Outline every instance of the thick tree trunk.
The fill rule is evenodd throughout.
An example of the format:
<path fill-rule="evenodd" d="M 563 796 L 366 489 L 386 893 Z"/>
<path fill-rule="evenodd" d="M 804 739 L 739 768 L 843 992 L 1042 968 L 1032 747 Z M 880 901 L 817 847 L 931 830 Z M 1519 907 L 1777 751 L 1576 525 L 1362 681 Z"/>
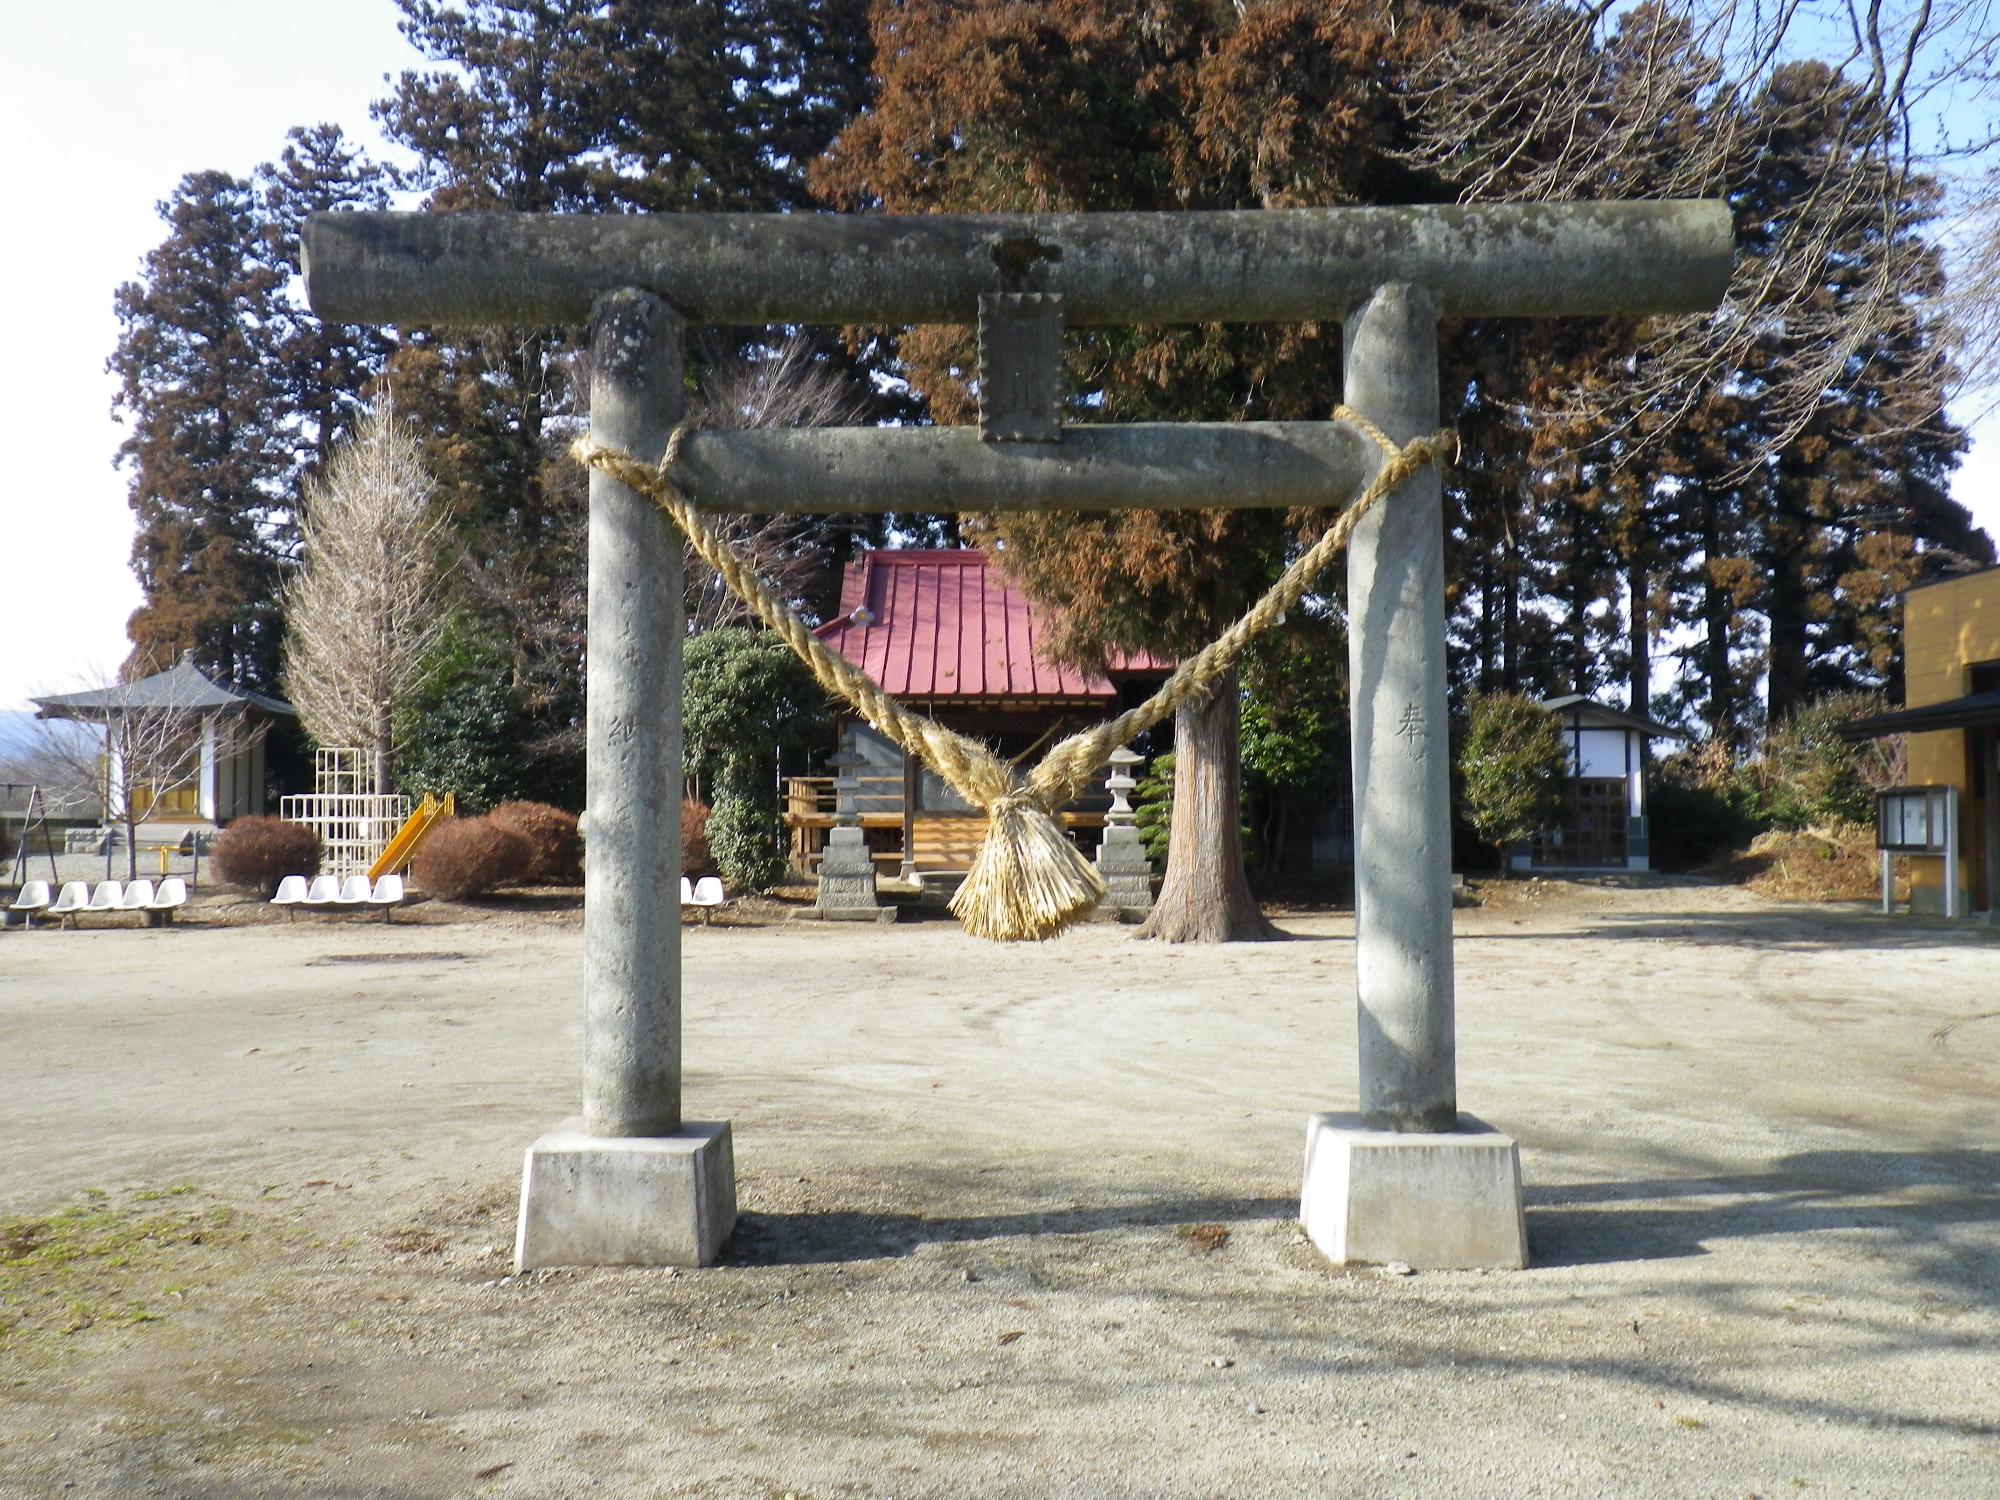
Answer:
<path fill-rule="evenodd" d="M 1796 551 L 1776 558 L 1768 573 L 1769 629 L 1767 702 L 1769 730 L 1776 727 L 1807 697 L 1808 672 L 1806 586 L 1799 577 L 1800 561 Z"/>
<path fill-rule="evenodd" d="M 1181 705 L 1175 719 L 1175 757 L 1169 855 L 1162 887 L 1153 912 L 1135 935 L 1170 942 L 1264 941 L 1282 935 L 1263 918 L 1249 889 L 1242 854 L 1240 800 L 1239 705 L 1236 675 L 1232 671 L 1205 702 Z"/>
<path fill-rule="evenodd" d="M 1479 688 L 1481 692 L 1492 691 L 1496 677 L 1496 644 L 1498 607 L 1493 560 L 1493 549 L 1490 544 L 1482 547 L 1480 567 Z"/>
<path fill-rule="evenodd" d="M 1628 612 L 1628 710 L 1635 714 L 1650 714 L 1650 618 L 1647 569 L 1643 561 L 1634 556 L 1627 564 Z"/>
<path fill-rule="evenodd" d="M 1571 551 L 1567 631 L 1570 638 L 1570 691 L 1581 696 L 1589 693 L 1589 633 L 1588 610 L 1593 601 L 1585 555 L 1584 514 L 1580 506 L 1572 505 L 1570 509 L 1570 535 Z"/>
<path fill-rule="evenodd" d="M 1734 744 L 1737 736 L 1729 634 L 1732 606 L 1719 577 L 1720 525 L 1712 495 L 1704 486 L 1702 508 L 1702 542 L 1704 554 L 1703 617 L 1706 632 L 1701 654 L 1707 677 L 1707 720 L 1710 734 Z"/>

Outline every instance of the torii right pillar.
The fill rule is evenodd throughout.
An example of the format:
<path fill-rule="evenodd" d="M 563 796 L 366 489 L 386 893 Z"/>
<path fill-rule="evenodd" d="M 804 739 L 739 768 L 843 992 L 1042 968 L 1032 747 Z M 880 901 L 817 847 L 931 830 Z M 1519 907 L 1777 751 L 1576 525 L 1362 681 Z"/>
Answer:
<path fill-rule="evenodd" d="M 1335 1262 L 1401 1263 L 1421 1268 L 1523 1268 L 1528 1260 L 1517 1143 L 1456 1108 L 1451 843 L 1441 485 L 1437 469 L 1427 466 L 1358 526 L 1348 556 L 1350 681 L 1355 820 L 1355 881 L 1359 1112 L 1317 1114 L 1308 1121 L 1301 1216 L 1313 1242 Z M 1377 288 L 1345 321 L 1345 400 L 1399 443 L 1438 429 L 1439 399 L 1436 302 L 1421 286 L 1393 282 Z"/>

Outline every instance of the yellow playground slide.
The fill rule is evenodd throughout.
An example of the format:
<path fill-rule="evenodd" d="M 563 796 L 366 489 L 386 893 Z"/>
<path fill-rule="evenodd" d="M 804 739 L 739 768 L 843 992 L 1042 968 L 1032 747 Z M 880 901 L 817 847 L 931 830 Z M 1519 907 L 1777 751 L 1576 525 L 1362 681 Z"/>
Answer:
<path fill-rule="evenodd" d="M 407 866 L 424 837 L 438 821 L 455 815 L 455 793 L 447 793 L 441 803 L 431 793 L 426 793 L 422 801 L 369 870 L 368 877 L 371 882 L 387 874 L 401 871 Z"/>

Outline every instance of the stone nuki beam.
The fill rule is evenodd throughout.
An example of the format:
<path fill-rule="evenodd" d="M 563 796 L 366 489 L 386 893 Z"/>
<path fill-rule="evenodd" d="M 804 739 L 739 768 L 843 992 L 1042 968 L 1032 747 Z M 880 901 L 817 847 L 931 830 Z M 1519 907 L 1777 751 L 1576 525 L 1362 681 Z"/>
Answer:
<path fill-rule="evenodd" d="M 1318 507 L 1341 504 L 1371 478 L 1381 459 L 1374 444 L 1343 424 L 1287 423 L 1137 424 L 1068 427 L 1059 442 L 985 442 L 975 427 L 696 431 L 685 440 L 671 475 L 687 497 L 704 510 L 720 512 L 909 513 L 948 508 L 967 511 L 1163 508 Z"/>
<path fill-rule="evenodd" d="M 457 325 L 584 323 L 597 296 L 622 287 L 651 290 L 696 325 L 974 323 L 981 292 L 1060 293 L 1066 324 L 1339 321 L 1383 283 L 1401 281 L 1430 287 L 1442 317 L 1693 313 L 1714 307 L 1725 290 L 1734 255 L 1729 211 L 1720 201 L 1655 202 L 1029 215 L 768 215 L 544 216 L 519 214 L 350 212 L 313 215 L 304 230 L 306 284 L 313 311 L 330 321 Z"/>

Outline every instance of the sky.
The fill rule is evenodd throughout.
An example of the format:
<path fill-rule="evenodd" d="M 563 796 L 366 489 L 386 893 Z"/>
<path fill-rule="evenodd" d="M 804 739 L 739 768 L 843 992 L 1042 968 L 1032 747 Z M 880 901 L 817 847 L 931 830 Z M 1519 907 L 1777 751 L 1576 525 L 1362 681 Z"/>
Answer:
<path fill-rule="evenodd" d="M 0 366 L 0 448 L 7 473 L 0 499 L 0 710 L 25 706 L 28 695 L 108 678 L 126 654 L 125 622 L 141 598 L 128 561 L 134 533 L 125 475 L 114 467 L 123 430 L 110 414 L 116 384 L 104 366 L 118 339 L 112 296 L 165 233 L 155 209 L 187 172 L 216 167 L 240 175 L 281 153 L 288 128 L 329 119 L 372 141 L 369 104 L 384 92 L 383 75 L 420 62 L 395 29 L 398 12 L 389 0 L 112 0 L 89 6 L 11 5 L 0 48 L 0 202 L 10 205 L 0 244 L 0 285 L 7 287 L 12 344 Z"/>
<path fill-rule="evenodd" d="M 125 621 L 140 600 L 129 562 L 133 523 L 115 454 L 124 434 L 109 409 L 116 388 L 104 365 L 118 338 L 112 298 L 164 232 L 155 208 L 185 173 L 215 167 L 241 176 L 281 152 L 288 127 L 330 120 L 373 145 L 368 105 L 384 93 L 384 76 L 421 63 L 396 30 L 397 10 L 390 0 L 102 0 L 93 7 L 12 6 L 0 55 L 0 201 L 11 205 L 0 249 L 14 343 L 0 363 L 0 448 L 9 478 L 0 489 L 0 710 L 23 707 L 31 693 L 64 690 L 108 678 L 126 653 Z M 1953 491 L 1988 531 L 2000 534 L 2000 412 L 1981 418 Z"/>

